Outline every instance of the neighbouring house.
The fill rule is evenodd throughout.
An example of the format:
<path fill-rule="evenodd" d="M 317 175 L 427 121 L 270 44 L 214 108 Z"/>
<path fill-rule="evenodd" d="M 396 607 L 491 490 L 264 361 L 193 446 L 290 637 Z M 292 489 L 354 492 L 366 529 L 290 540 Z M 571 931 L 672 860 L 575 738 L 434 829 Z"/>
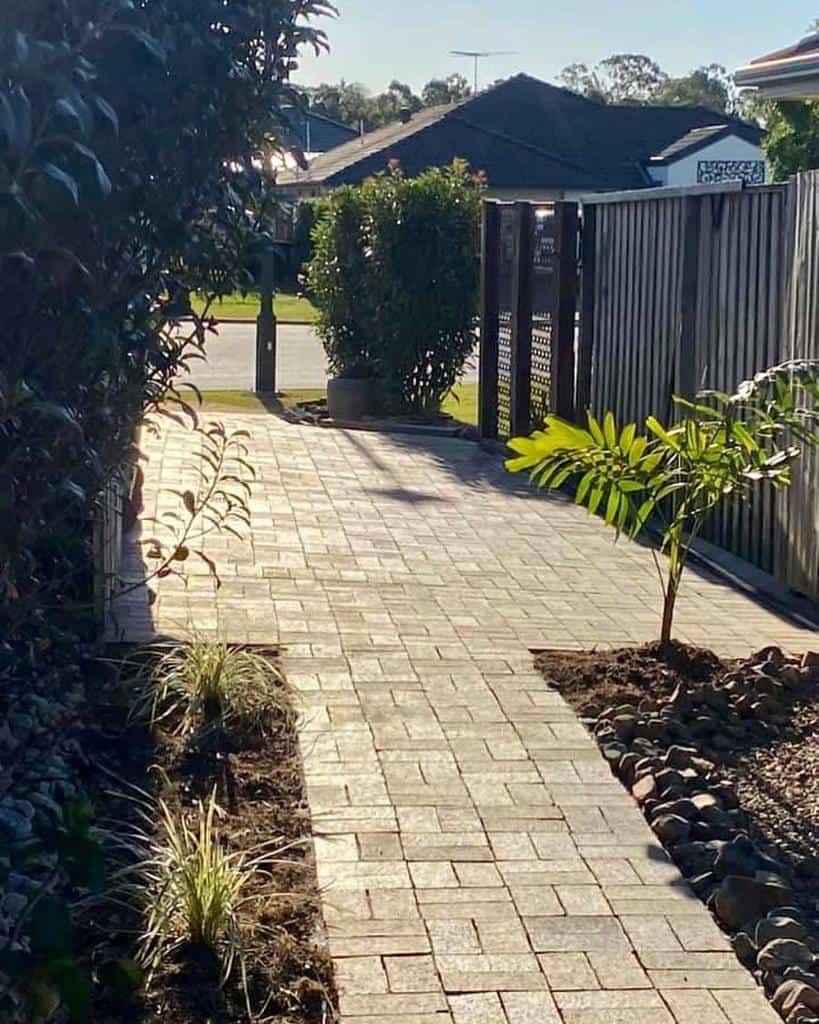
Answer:
<path fill-rule="evenodd" d="M 317 112 L 292 109 L 286 112 L 290 126 L 283 134 L 282 141 L 284 145 L 300 150 L 310 158 L 323 153 L 359 137 L 359 132 L 340 122 Z"/>
<path fill-rule="evenodd" d="M 812 33 L 790 47 L 756 58 L 747 65 L 737 70 L 734 76 L 737 86 L 757 88 L 764 98 L 779 100 L 819 98 L 819 33 Z"/>
<path fill-rule="evenodd" d="M 396 159 L 406 174 L 414 175 L 431 166 L 447 164 L 459 156 L 486 174 L 490 196 L 548 201 L 595 192 L 705 183 L 741 179 L 754 184 L 764 182 L 765 167 L 760 145 L 763 133 L 757 126 L 703 108 L 603 105 L 521 73 L 461 103 L 428 108 L 349 141 L 309 161 L 306 169 L 291 167 L 281 173 L 279 183 L 286 193 L 308 198 L 343 184 L 357 184 Z"/>

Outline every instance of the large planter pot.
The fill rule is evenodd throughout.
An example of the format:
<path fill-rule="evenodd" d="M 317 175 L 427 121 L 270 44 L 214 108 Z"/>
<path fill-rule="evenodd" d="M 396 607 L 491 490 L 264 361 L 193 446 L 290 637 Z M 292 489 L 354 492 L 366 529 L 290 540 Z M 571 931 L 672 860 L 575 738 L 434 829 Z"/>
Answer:
<path fill-rule="evenodd" d="M 327 387 L 327 403 L 328 415 L 335 420 L 359 420 L 365 417 L 376 415 L 378 411 L 378 400 L 376 382 L 372 379 L 351 379 L 338 377 L 329 379 Z"/>

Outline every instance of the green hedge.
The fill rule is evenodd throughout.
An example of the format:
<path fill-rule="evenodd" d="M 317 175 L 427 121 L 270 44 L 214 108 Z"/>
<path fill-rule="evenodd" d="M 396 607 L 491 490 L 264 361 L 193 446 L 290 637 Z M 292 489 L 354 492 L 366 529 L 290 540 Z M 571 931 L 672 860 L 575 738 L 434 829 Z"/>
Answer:
<path fill-rule="evenodd" d="M 433 412 L 456 382 L 475 343 L 474 329 L 479 297 L 480 181 L 462 160 L 447 168 L 433 168 L 414 178 L 406 178 L 396 166 L 356 187 L 342 187 L 321 202 L 313 235 L 314 254 L 307 268 L 310 295 L 319 312 L 319 329 L 332 371 L 343 376 L 372 376 L 379 379 L 388 408 L 395 411 Z"/>

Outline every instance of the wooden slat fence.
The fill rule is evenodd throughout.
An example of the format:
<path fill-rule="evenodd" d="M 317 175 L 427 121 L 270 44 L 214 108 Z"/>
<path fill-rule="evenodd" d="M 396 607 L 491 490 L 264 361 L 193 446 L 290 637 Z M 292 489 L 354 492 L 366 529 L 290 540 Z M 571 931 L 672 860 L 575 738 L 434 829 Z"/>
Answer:
<path fill-rule="evenodd" d="M 552 214 L 555 264 L 549 310 L 549 331 L 538 357 L 548 370 L 550 409 L 583 420 L 585 408 L 614 411 L 619 421 L 642 423 L 650 413 L 666 421 L 674 418 L 673 394 L 691 396 L 702 387 L 730 391 L 756 371 L 793 357 L 819 357 L 819 174 L 798 175 L 789 185 L 746 188 L 740 183 L 588 197 L 582 204 L 581 227 L 575 228 L 575 204 L 555 203 Z M 796 482 L 787 496 L 762 488 L 755 500 L 731 504 L 709 522 L 707 538 L 815 599 L 819 597 L 819 457 L 809 455 L 795 472 Z M 532 357 L 504 358 L 503 327 L 507 326 L 507 352 L 515 353 L 521 330 L 528 331 L 523 343 L 531 347 L 532 324 L 526 320 L 527 286 L 485 275 L 484 288 L 523 299 L 523 327 L 519 309 L 500 316 L 502 345 L 493 353 L 499 376 L 479 393 L 483 436 L 502 436 L 540 417 L 532 401 L 523 416 L 513 408 L 532 392 Z M 576 346 L 573 334 L 575 282 L 579 249 L 581 327 Z M 532 275 L 531 254 L 516 244 L 514 273 Z M 533 218 L 516 203 L 502 215 L 514 218 L 515 230 Z"/>
<path fill-rule="evenodd" d="M 788 185 L 787 234 L 789 247 L 785 295 L 783 339 L 786 359 L 819 358 L 819 171 L 796 176 Z M 815 452 L 805 459 L 788 492 L 784 493 L 777 507 L 777 538 L 775 570 L 778 577 L 800 592 L 819 600 L 819 457 L 819 453 Z"/>

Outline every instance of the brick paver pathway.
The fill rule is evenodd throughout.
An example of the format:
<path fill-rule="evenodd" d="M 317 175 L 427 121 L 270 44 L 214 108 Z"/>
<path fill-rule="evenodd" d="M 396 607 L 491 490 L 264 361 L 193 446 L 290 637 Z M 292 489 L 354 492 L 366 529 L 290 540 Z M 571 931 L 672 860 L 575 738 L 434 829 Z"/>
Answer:
<path fill-rule="evenodd" d="M 252 546 L 225 537 L 210 544 L 224 581 L 218 593 L 204 574 L 188 582 L 164 581 L 151 621 L 135 601 L 119 619 L 133 638 L 190 624 L 236 641 L 284 643 L 287 674 L 303 698 L 302 751 L 316 833 L 316 860 L 345 1024 L 756 1024 L 778 1020 L 699 901 L 694 898 L 570 708 L 533 671 L 530 648 L 617 644 L 651 639 L 657 630 L 657 583 L 649 552 L 624 540 L 614 547 L 608 529 L 561 499 L 536 496 L 503 475 L 497 460 L 469 443 L 289 427 L 270 416 L 227 421 L 252 431 L 252 460 L 257 468 Z M 728 654 L 742 654 L 771 641 L 802 650 L 817 640 L 717 581 L 691 574 L 681 597 L 678 635 Z M 155 510 L 159 484 L 177 487 L 186 475 L 188 437 L 173 428 L 148 444 L 146 508 Z"/>

